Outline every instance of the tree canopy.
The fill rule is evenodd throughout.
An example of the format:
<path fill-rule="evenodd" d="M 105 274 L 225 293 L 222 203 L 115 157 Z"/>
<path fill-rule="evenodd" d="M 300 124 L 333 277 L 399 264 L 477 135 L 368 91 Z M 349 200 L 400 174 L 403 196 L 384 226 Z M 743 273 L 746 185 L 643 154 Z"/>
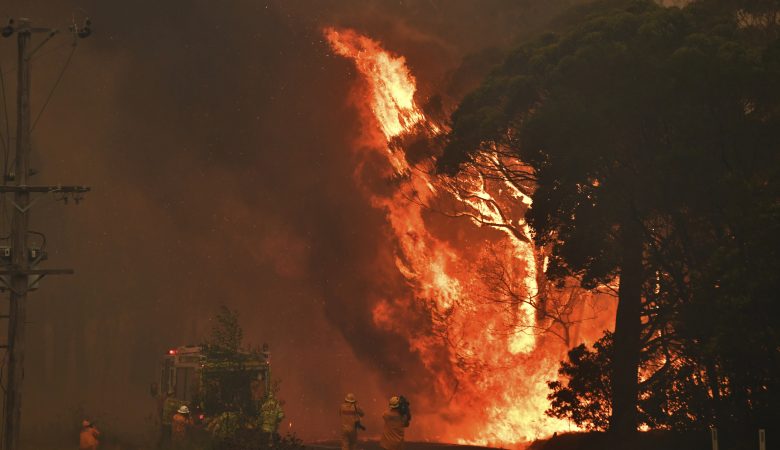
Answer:
<path fill-rule="evenodd" d="M 547 34 L 514 50 L 475 92 L 466 97 L 453 115 L 448 144 L 439 163 L 441 170 L 452 172 L 476 155 L 498 147 L 513 153 L 534 170 L 533 205 L 526 217 L 539 244 L 553 247 L 547 275 L 553 278 L 576 276 L 586 288 L 619 280 L 619 304 L 609 369 L 612 430 L 633 431 L 640 421 L 657 426 L 674 426 L 674 420 L 641 419 L 637 409 L 643 388 L 662 377 L 680 378 L 684 367 L 694 383 L 708 394 L 698 422 L 743 422 L 778 416 L 768 405 L 779 400 L 778 271 L 778 180 L 780 133 L 780 46 L 774 22 L 744 20 L 752 14 L 770 14 L 767 5 L 755 11 L 742 9 L 733 2 L 695 2 L 685 8 L 664 8 L 650 1 L 609 1 L 587 6 L 564 32 Z M 661 383 L 668 390 L 690 390 L 685 383 Z M 658 415 L 674 413 L 660 408 Z"/>

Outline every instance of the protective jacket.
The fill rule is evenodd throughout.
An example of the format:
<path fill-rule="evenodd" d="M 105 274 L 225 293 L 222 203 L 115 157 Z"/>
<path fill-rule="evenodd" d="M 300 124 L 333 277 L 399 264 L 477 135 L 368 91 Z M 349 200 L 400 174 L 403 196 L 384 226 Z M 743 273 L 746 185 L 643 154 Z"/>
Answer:
<path fill-rule="evenodd" d="M 364 414 L 363 410 L 358 407 L 356 403 L 344 401 L 340 407 L 339 412 L 341 423 L 342 450 L 354 450 L 357 440 L 357 428 L 355 424 Z"/>
<path fill-rule="evenodd" d="M 379 445 L 386 450 L 402 450 L 404 442 L 404 428 L 408 427 L 410 422 L 408 417 L 402 414 L 396 409 L 390 409 L 383 414 L 384 424 L 383 434 Z"/>
<path fill-rule="evenodd" d="M 99 442 L 98 440 L 99 432 L 94 426 L 87 426 L 83 427 L 80 433 L 80 444 L 79 448 L 82 450 L 97 450 Z"/>
<path fill-rule="evenodd" d="M 177 412 L 172 418 L 171 431 L 171 436 L 173 441 L 181 441 L 186 440 L 187 430 L 193 423 L 192 419 L 188 415 L 182 414 Z"/>
<path fill-rule="evenodd" d="M 355 423 L 362 417 L 365 415 L 362 409 L 358 407 L 356 403 L 348 402 L 342 402 L 339 412 L 341 420 L 341 427 L 343 432 L 347 432 L 356 431 Z"/>
<path fill-rule="evenodd" d="M 262 406 L 262 431 L 268 433 L 276 433 L 279 424 L 284 417 L 284 413 L 278 401 L 271 396 Z"/>

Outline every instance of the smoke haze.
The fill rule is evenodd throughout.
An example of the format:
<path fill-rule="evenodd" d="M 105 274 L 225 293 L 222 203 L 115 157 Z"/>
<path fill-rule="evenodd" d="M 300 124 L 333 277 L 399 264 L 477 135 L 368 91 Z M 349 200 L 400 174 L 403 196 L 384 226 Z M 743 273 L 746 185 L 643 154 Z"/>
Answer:
<path fill-rule="evenodd" d="M 211 327 L 208 320 L 221 302 L 239 311 L 247 343 L 271 345 L 274 376 L 282 379 L 281 394 L 292 429 L 306 439 L 336 436 L 336 407 L 346 392 L 354 392 L 369 412 L 368 429 L 378 430 L 377 417 L 389 395 L 397 391 L 425 394 L 427 382 L 420 360 L 396 335 L 373 326 L 370 303 L 377 287 L 366 281 L 392 269 L 392 250 L 385 244 L 387 232 L 382 214 L 355 190 L 353 141 L 361 126 L 356 111 L 345 101 L 357 76 L 351 62 L 333 55 L 321 33 L 322 26 L 349 26 L 371 35 L 393 51 L 405 55 L 419 82 L 421 103 L 438 94 L 450 104 L 475 85 L 506 46 L 541 29 L 568 1 L 293 1 L 273 3 L 258 1 L 116 1 L 12 0 L 0 6 L 0 16 L 30 17 L 35 25 L 66 29 L 72 17 L 91 16 L 96 33 L 79 43 L 72 60 L 33 133 L 33 166 L 40 171 L 33 183 L 89 184 L 93 190 L 82 205 L 65 207 L 47 198 L 34 208 L 32 229 L 47 233 L 49 267 L 74 267 L 76 276 L 48 278 L 30 298 L 23 418 L 26 431 L 50 434 L 73 431 L 83 415 L 97 420 L 107 432 L 137 434 L 154 414 L 155 403 L 148 393 L 160 357 L 168 347 L 199 342 Z M 65 33 L 47 44 L 33 61 L 33 117 L 39 111 L 70 51 L 71 38 Z M 16 44 L 13 39 L 0 40 L 0 55 L 13 131 Z M 390 293 L 404 283 L 380 287 Z"/>

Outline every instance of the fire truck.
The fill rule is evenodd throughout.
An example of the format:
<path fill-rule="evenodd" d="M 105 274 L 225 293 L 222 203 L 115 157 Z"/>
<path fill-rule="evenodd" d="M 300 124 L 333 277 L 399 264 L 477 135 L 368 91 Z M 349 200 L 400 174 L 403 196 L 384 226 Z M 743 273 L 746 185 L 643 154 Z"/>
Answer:
<path fill-rule="evenodd" d="M 209 352 L 199 346 L 188 345 L 171 349 L 162 357 L 159 382 L 152 385 L 152 394 L 160 399 L 159 404 L 161 421 L 164 426 L 179 406 L 186 405 L 191 410 L 193 417 L 202 421 L 226 412 L 240 412 L 249 415 L 256 415 L 260 413 L 259 408 L 271 393 L 270 354 L 266 343 L 261 351 Z"/>

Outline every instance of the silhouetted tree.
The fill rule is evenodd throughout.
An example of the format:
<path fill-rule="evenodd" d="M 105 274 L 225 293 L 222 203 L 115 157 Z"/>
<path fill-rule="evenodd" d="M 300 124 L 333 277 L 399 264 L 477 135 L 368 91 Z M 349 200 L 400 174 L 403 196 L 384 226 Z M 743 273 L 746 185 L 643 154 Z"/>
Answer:
<path fill-rule="evenodd" d="M 652 428 L 682 430 L 701 429 L 712 420 L 707 384 L 698 373 L 698 364 L 678 354 L 673 355 L 656 347 L 650 351 L 641 352 L 640 364 L 641 381 L 638 386 L 639 395 L 638 406 L 638 424 Z M 548 382 L 551 392 L 547 398 L 552 402 L 546 413 L 552 417 L 567 419 L 587 430 L 607 430 L 611 413 L 611 385 L 609 379 L 614 342 L 612 333 L 606 333 L 604 337 L 594 343 L 592 351 L 583 344 L 568 351 L 567 361 L 562 361 L 559 371 L 562 380 Z M 662 367 L 656 367 L 660 363 Z"/>
<path fill-rule="evenodd" d="M 238 312 L 227 307 L 226 305 L 222 304 L 212 320 L 212 326 L 210 335 L 204 344 L 208 351 L 217 352 L 238 353 L 241 347 L 243 336 L 243 331 L 239 323 Z"/>
<path fill-rule="evenodd" d="M 725 368 L 724 355 L 709 347 L 736 327 L 697 326 L 693 305 L 718 301 L 716 308 L 738 308 L 741 301 L 768 312 L 777 312 L 760 299 L 764 288 L 777 284 L 758 266 L 754 272 L 727 269 L 729 263 L 745 264 L 754 242 L 738 224 L 753 220 L 771 226 L 760 211 L 744 206 L 761 198 L 773 219 L 777 210 L 778 124 L 778 43 L 756 40 L 734 11 L 707 2 L 695 3 L 684 9 L 665 9 L 649 1 L 601 2 L 581 10 L 578 23 L 562 35 L 547 35 L 514 51 L 478 90 L 467 97 L 452 117 L 453 127 L 440 167 L 455 172 L 459 164 L 496 147 L 513 154 L 534 169 L 533 205 L 527 215 L 538 243 L 552 247 L 548 276 L 555 278 L 578 276 L 585 288 L 619 278 L 619 300 L 611 362 L 611 429 L 624 434 L 634 432 L 639 421 L 640 359 L 643 350 L 658 357 L 654 373 L 641 374 L 643 379 L 654 380 L 688 366 L 694 371 L 710 365 L 710 391 L 722 384 L 717 374 Z M 762 274 L 761 288 L 749 293 L 712 296 L 725 279 L 748 281 L 755 274 Z M 760 348 L 777 345 L 776 327 L 770 327 Z M 672 365 L 687 358 L 697 364 Z M 731 373 L 729 380 L 739 380 L 739 374 Z"/>
<path fill-rule="evenodd" d="M 559 373 L 566 381 L 554 381 L 548 382 L 551 392 L 548 397 L 551 402 L 550 407 L 546 412 L 548 416 L 571 420 L 574 424 L 587 430 L 603 430 L 608 427 L 611 410 L 611 388 L 609 380 L 609 369 L 611 358 L 612 336 L 609 334 L 595 343 L 592 351 L 582 344 L 570 350 L 567 356 L 569 361 L 562 361 Z"/>

